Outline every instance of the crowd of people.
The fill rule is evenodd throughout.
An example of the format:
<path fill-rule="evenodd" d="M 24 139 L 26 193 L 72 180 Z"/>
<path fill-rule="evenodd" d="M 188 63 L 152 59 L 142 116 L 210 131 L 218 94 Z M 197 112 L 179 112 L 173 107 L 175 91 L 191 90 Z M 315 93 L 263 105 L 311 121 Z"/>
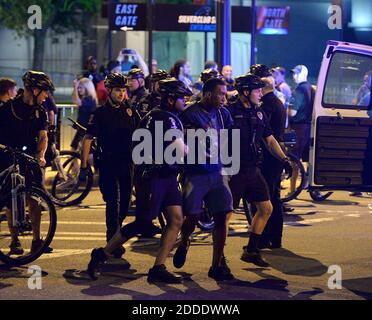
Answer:
<path fill-rule="evenodd" d="M 151 74 L 141 61 L 138 65 L 133 65 L 123 74 L 122 65 L 126 58 L 124 50 L 116 60 L 109 63 L 105 77 L 97 71 L 97 63 L 94 57 L 87 58 L 87 68 L 80 78 L 74 81 L 72 100 L 78 107 L 78 122 L 88 128 L 84 137 L 76 134 L 70 146 L 76 150 L 81 143 L 81 165 L 79 179 L 84 180 L 89 173 L 88 162 L 92 140 L 97 137 L 99 154 L 98 158 L 99 186 L 106 204 L 106 247 L 93 249 L 87 269 L 89 274 L 95 280 L 99 266 L 112 258 L 121 260 L 126 267 L 131 267 L 125 257 L 124 243 L 136 235 L 145 235 L 157 233 L 153 221 L 162 211 L 168 223 L 162 231 L 160 247 L 148 277 L 149 282 L 180 283 L 181 277 L 168 271 L 165 265 L 167 257 L 175 245 L 177 237 L 181 231 L 181 240 L 173 258 L 173 264 L 177 269 L 184 266 L 197 219 L 206 207 L 214 218 L 212 261 L 207 276 L 219 281 L 234 279 L 224 253 L 229 220 L 243 198 L 252 204 L 254 214 L 248 242 L 243 248 L 241 260 L 262 267 L 270 266 L 259 253 L 262 248 L 276 249 L 282 247 L 283 227 L 283 208 L 280 198 L 280 181 L 283 169 L 294 185 L 297 174 L 292 168 L 282 144 L 284 131 L 289 125 L 296 131 L 297 141 L 294 153 L 307 162 L 314 90 L 307 80 L 308 71 L 305 65 L 295 66 L 291 71 L 296 87 L 293 91 L 285 81 L 286 70 L 281 66 L 252 65 L 248 73 L 234 78 L 232 67 L 227 65 L 220 69 L 214 61 L 207 61 L 198 81 L 192 82 L 189 61 L 182 59 L 177 61 L 169 72 L 157 69 L 157 63 L 153 60 Z M 45 166 L 49 131 L 54 129 L 53 84 L 48 76 L 42 72 L 28 71 L 23 77 L 24 90 L 17 92 L 17 85 L 13 79 L 0 78 L 0 143 L 14 147 L 27 147 L 26 152 L 36 157 L 41 167 Z M 133 163 L 132 152 L 135 145 L 133 137 L 137 129 L 148 129 L 154 139 L 165 139 L 156 135 L 156 123 L 161 123 L 164 130 L 175 129 L 185 132 L 190 129 L 215 130 L 219 135 L 222 130 L 240 130 L 240 171 L 230 176 L 223 175 L 223 164 L 219 156 L 216 162 L 181 164 L 156 163 L 154 152 L 150 153 L 151 163 Z M 186 135 L 163 142 L 163 152 L 172 145 L 184 159 L 190 153 Z M 136 194 L 135 220 L 129 224 L 125 220 L 130 205 L 133 186 Z M 10 245 L 12 254 L 20 254 L 23 250 L 15 232 Z M 35 231 L 33 247 L 40 246 L 41 238 Z M 6 167 L 8 159 L 1 154 L 0 168 Z M 34 205 L 34 217 L 41 213 Z M 204 151 L 207 155 L 211 147 L 206 145 Z M 7 220 L 11 221 L 10 209 Z M 26 180 L 34 178 L 26 175 Z"/>

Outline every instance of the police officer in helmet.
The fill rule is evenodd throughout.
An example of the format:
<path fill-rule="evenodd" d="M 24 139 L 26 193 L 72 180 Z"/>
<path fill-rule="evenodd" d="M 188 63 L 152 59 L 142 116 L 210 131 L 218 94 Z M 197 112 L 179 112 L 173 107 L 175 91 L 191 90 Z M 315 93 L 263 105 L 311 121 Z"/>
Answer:
<path fill-rule="evenodd" d="M 105 248 L 93 249 L 88 266 L 88 272 L 92 279 L 96 277 L 96 270 L 107 258 L 113 251 L 131 238 L 146 231 L 147 226 L 151 226 L 152 220 L 156 218 L 160 211 L 163 211 L 167 221 L 167 225 L 163 232 L 160 247 L 154 265 L 149 271 L 148 282 L 180 283 L 182 278 L 167 271 L 165 261 L 174 245 L 183 222 L 182 205 L 182 198 L 178 187 L 177 176 L 179 172 L 179 165 L 165 162 L 154 165 L 155 153 L 154 147 L 151 153 L 152 164 L 143 164 L 139 160 L 136 169 L 136 176 L 140 181 L 137 193 L 136 220 L 122 227 L 109 242 Z M 155 125 L 162 125 L 164 133 L 170 129 L 178 129 L 181 135 L 172 141 L 164 141 L 163 151 L 169 147 L 173 147 L 177 154 L 184 155 L 186 147 L 183 141 L 183 128 L 177 114 L 185 108 L 185 96 L 191 96 L 191 91 L 180 81 L 172 77 L 171 79 L 159 81 L 159 92 L 161 96 L 160 108 L 150 111 L 145 118 L 141 120 L 139 128 L 150 131 L 153 142 L 159 139 L 164 140 L 164 137 L 156 137 Z M 133 157 L 136 161 L 141 151 L 138 144 L 133 150 Z M 132 140 L 137 140 L 134 136 Z"/>
<path fill-rule="evenodd" d="M 290 174 L 291 167 L 277 140 L 273 137 L 271 128 L 264 112 L 258 107 L 262 94 L 261 89 L 266 85 L 259 77 L 252 74 L 246 74 L 235 79 L 236 87 L 238 91 L 238 99 L 227 107 L 234 121 L 233 129 L 240 129 L 240 169 L 239 173 L 231 177 L 230 186 L 233 197 L 234 208 L 238 207 L 241 199 L 245 198 L 251 203 L 255 204 L 257 210 L 252 223 L 250 237 L 248 244 L 244 249 L 241 260 L 253 263 L 261 267 L 265 267 L 269 266 L 267 262 L 263 260 L 258 249 L 259 240 L 272 211 L 272 207 L 268 187 L 260 171 L 259 166 L 261 154 L 260 144 L 262 139 L 266 142 L 269 151 L 279 159 L 281 160 L 286 170 Z"/>
<path fill-rule="evenodd" d="M 160 70 L 160 69 L 148 76 L 149 80 L 149 87 L 150 93 L 149 95 L 145 95 L 139 102 L 138 108 L 143 116 L 148 112 L 155 108 L 157 108 L 160 106 L 161 96 L 159 92 L 159 81 L 167 79 L 171 78 L 170 77 L 170 75 L 164 70 Z"/>
<path fill-rule="evenodd" d="M 36 71 L 29 70 L 23 76 L 24 90 L 13 99 L 6 102 L 0 109 L 0 143 L 15 148 L 23 149 L 25 153 L 37 158 L 40 167 L 44 167 L 46 163 L 45 158 L 45 154 L 48 143 L 48 138 L 47 134 L 48 124 L 46 112 L 42 105 L 48 95 L 48 92 L 54 90 L 54 86 L 51 80 L 45 73 Z M 43 246 L 43 241 L 40 236 L 40 225 L 41 209 L 39 204 L 34 200 L 30 198 L 28 202 L 30 210 L 30 216 L 32 225 L 33 239 L 30 250 L 35 251 L 39 249 Z M 9 254 L 22 255 L 24 251 L 18 237 L 18 233 L 17 228 L 12 227 L 12 220 L 11 211 L 8 207 L 6 211 L 7 218 L 10 226 L 11 241 Z M 22 174 L 25 178 L 26 185 L 36 184 L 41 186 L 42 182 L 42 174 L 38 168 L 26 168 L 21 164 L 20 169 Z M 8 167 L 12 161 L 4 154 L 0 154 L 0 171 Z M 52 248 L 46 247 L 43 252 L 51 252 Z"/>
<path fill-rule="evenodd" d="M 139 68 L 133 68 L 128 72 L 127 77 L 127 84 L 129 91 L 129 101 L 130 106 L 138 111 L 141 117 L 145 116 L 149 110 L 145 109 L 143 105 L 141 105 L 141 100 L 145 99 L 150 93 L 145 89 L 145 76 L 143 70 Z"/>
<path fill-rule="evenodd" d="M 87 163 L 93 138 L 97 137 L 98 151 L 99 186 L 106 204 L 106 238 L 108 242 L 120 227 L 127 214 L 130 202 L 132 187 L 132 158 L 131 160 L 132 135 L 138 124 L 140 119 L 138 113 L 125 101 L 126 89 L 126 79 L 121 73 L 111 73 L 105 78 L 104 83 L 108 93 L 108 98 L 105 104 L 96 110 L 90 119 L 86 134 L 83 141 L 81 169 L 79 177 L 82 180 L 86 179 L 88 172 Z M 113 254 L 115 258 L 120 258 L 124 252 L 124 248 L 118 248 Z"/>

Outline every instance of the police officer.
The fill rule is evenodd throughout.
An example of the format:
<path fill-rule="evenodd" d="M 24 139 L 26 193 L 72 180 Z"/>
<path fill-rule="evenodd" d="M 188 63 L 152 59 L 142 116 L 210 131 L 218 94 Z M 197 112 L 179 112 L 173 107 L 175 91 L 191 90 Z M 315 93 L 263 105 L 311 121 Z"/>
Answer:
<path fill-rule="evenodd" d="M 132 135 L 139 122 L 139 116 L 135 109 L 131 107 L 124 99 L 126 91 L 126 79 L 121 73 L 111 73 L 105 78 L 104 83 L 108 93 L 108 99 L 102 107 L 96 109 L 95 113 L 91 116 L 83 144 L 81 168 L 79 176 L 80 180 L 84 181 L 88 173 L 87 163 L 93 138 L 97 136 L 98 152 L 99 186 L 106 204 L 106 238 L 108 242 L 121 226 L 121 225 L 128 212 L 132 188 L 132 162 L 131 157 Z M 113 253 L 115 258 L 120 258 L 124 252 L 123 248 L 119 248 Z"/>
<path fill-rule="evenodd" d="M 272 131 L 263 110 L 258 107 L 262 94 L 261 90 L 266 84 L 258 77 L 252 74 L 246 74 L 235 79 L 236 87 L 239 95 L 237 100 L 228 106 L 228 108 L 234 121 L 233 128 L 240 129 L 240 170 L 238 174 L 232 176 L 230 182 L 230 186 L 233 197 L 233 204 L 236 209 L 239 205 L 240 201 L 243 197 L 256 206 L 257 211 L 252 222 L 250 237 L 248 244 L 244 249 L 241 260 L 253 263 L 261 267 L 266 267 L 270 265 L 262 258 L 258 249 L 260 237 L 270 216 L 272 209 L 268 187 L 258 167 L 259 161 L 262 153 L 260 148 L 261 140 L 264 139 L 268 147 L 268 150 L 277 156 L 288 171 L 290 164 L 277 141 L 272 135 Z"/>
<path fill-rule="evenodd" d="M 171 78 L 170 77 L 170 75 L 164 70 L 160 70 L 160 69 L 148 76 L 149 78 L 149 88 L 150 94 L 146 95 L 140 100 L 138 105 L 138 109 L 142 111 L 140 112 L 145 115 L 148 112 L 155 108 L 157 108 L 160 106 L 161 96 L 158 90 L 159 88 L 159 81 L 167 79 Z"/>
<path fill-rule="evenodd" d="M 130 106 L 138 111 L 141 117 L 144 117 L 150 110 L 147 109 L 148 105 L 144 104 L 141 104 L 141 100 L 145 99 L 150 93 L 145 89 L 145 79 L 144 81 L 145 76 L 143 70 L 138 68 L 133 68 L 128 72 L 127 79 L 127 84 L 129 91 L 129 101 Z"/>
<path fill-rule="evenodd" d="M 260 240 L 259 248 L 270 248 L 272 249 L 281 247 L 283 226 L 283 206 L 280 197 L 280 186 L 281 176 L 283 169 L 282 163 L 267 150 L 266 146 L 263 146 L 263 162 L 261 168 L 264 177 L 268 185 L 270 193 L 270 198 L 273 206 L 273 210 Z M 286 111 L 284 106 L 280 100 L 274 95 L 274 85 L 270 78 L 263 78 L 261 79 L 266 85 L 262 90 L 261 107 L 264 111 L 267 117 L 273 132 L 273 135 L 279 143 L 283 143 L 283 138 L 286 120 Z"/>
<path fill-rule="evenodd" d="M 169 272 L 164 265 L 166 258 L 174 246 L 183 221 L 182 208 L 182 198 L 178 187 L 177 176 L 179 172 L 179 165 L 169 164 L 165 162 L 154 166 L 155 153 L 153 148 L 149 164 L 139 164 L 136 168 L 136 175 L 141 181 L 137 196 L 136 217 L 135 221 L 122 227 L 104 248 L 94 249 L 91 255 L 91 259 L 88 265 L 88 273 L 92 278 L 96 278 L 95 271 L 100 266 L 114 250 L 134 236 L 146 232 L 146 226 L 151 226 L 151 222 L 162 210 L 168 223 L 163 232 L 160 247 L 153 267 L 149 271 L 148 282 L 180 283 L 182 278 Z M 152 110 L 139 124 L 142 131 L 150 132 L 153 142 L 159 139 L 163 140 L 163 151 L 172 145 L 183 157 L 186 147 L 183 142 L 183 128 L 177 114 L 185 108 L 185 96 L 191 96 L 191 91 L 180 81 L 173 78 L 159 82 L 159 91 L 162 97 L 160 108 Z M 155 126 L 163 125 L 163 130 L 176 129 L 180 130 L 180 136 L 171 141 L 164 141 L 163 135 L 157 138 Z M 133 150 L 133 158 L 136 159 L 136 152 L 137 145 Z"/>
<path fill-rule="evenodd" d="M 44 73 L 30 70 L 25 73 L 22 78 L 24 85 L 24 90 L 15 98 L 10 100 L 1 107 L 0 112 L 0 143 L 15 148 L 24 149 L 27 154 L 36 158 L 40 166 L 44 167 L 46 163 L 45 157 L 48 141 L 47 131 L 48 127 L 47 115 L 44 109 L 41 105 L 48 95 L 48 91 L 54 90 L 54 85 L 48 76 Z M 33 234 L 33 239 L 31 247 L 31 251 L 35 251 L 43 245 L 43 241 L 40 237 L 40 223 L 41 209 L 37 201 L 28 198 Z M 24 251 L 19 240 L 17 232 L 17 228 L 10 227 L 10 231 L 12 240 L 10 246 L 10 254 L 23 254 Z M 42 177 L 39 171 L 33 173 L 21 166 L 20 168 L 22 173 L 25 177 L 26 185 L 31 184 L 42 185 Z M 0 163 L 0 170 L 7 167 L 11 164 L 11 160 L 1 154 Z M 11 219 L 11 212 L 8 208 L 6 212 L 9 225 L 12 226 Z M 44 252 L 51 252 L 52 248 L 44 248 Z"/>

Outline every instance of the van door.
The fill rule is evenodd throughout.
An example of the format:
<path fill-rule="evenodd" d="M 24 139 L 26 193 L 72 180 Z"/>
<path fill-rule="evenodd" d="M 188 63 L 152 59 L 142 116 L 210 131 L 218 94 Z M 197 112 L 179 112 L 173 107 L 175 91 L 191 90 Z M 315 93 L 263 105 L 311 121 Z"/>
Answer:
<path fill-rule="evenodd" d="M 309 184 L 311 189 L 326 190 L 349 190 L 372 191 L 372 119 L 368 117 L 367 111 L 372 109 L 371 92 L 372 64 L 372 47 L 362 45 L 333 41 L 329 41 L 324 55 L 318 80 L 313 112 L 311 138 L 309 170 Z"/>

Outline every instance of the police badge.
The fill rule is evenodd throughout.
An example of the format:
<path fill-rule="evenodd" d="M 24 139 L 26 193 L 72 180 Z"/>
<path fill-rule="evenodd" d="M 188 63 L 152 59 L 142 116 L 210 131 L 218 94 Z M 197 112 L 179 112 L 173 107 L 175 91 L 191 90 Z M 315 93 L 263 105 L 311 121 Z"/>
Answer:
<path fill-rule="evenodd" d="M 260 112 L 257 112 L 257 115 L 260 120 L 263 120 L 263 116 L 262 112 L 258 111 Z"/>
<path fill-rule="evenodd" d="M 129 108 L 127 108 L 126 111 L 129 117 L 131 117 L 133 113 L 131 109 Z"/>

